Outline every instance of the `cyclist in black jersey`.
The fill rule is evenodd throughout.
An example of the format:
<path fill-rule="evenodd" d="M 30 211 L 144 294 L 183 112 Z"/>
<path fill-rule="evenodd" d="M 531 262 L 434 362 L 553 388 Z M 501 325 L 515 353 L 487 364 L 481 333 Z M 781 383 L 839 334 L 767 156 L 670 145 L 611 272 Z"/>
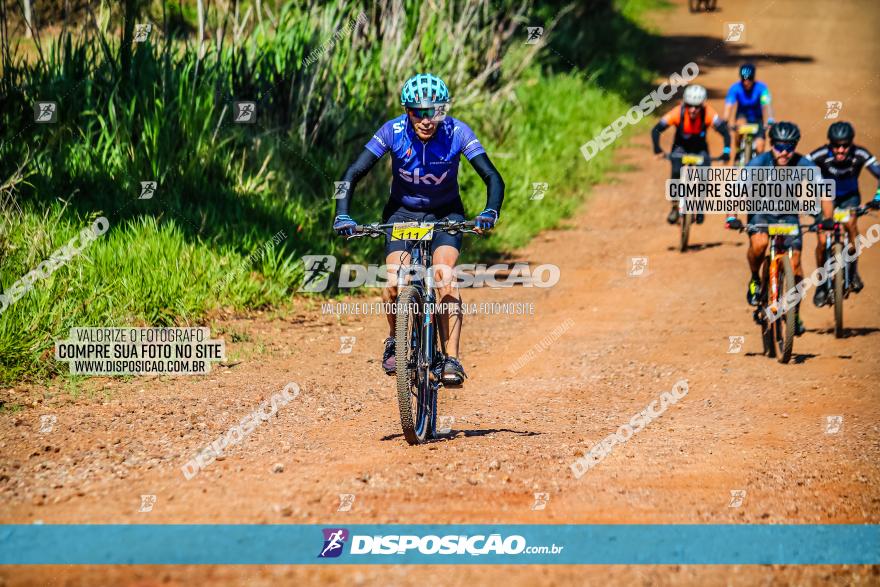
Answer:
<path fill-rule="evenodd" d="M 855 131 L 850 122 L 841 122 L 832 123 L 828 130 L 828 144 L 816 149 L 807 156 L 821 169 L 822 176 L 826 179 L 834 179 L 836 186 L 834 208 L 849 209 L 859 207 L 861 200 L 858 182 L 861 171 L 866 168 L 880 180 L 880 165 L 872 154 L 864 147 L 854 144 Z M 826 240 L 830 234 L 825 230 L 819 230 L 816 252 L 817 266 L 822 267 L 825 261 Z M 828 302 L 830 282 L 826 283 L 816 289 L 813 300 L 815 305 L 821 307 Z M 856 214 L 852 216 L 846 226 L 852 254 L 858 232 Z M 852 289 L 856 294 L 865 286 L 857 272 L 857 259 L 852 264 Z M 871 205 L 880 208 L 880 184 Z"/>

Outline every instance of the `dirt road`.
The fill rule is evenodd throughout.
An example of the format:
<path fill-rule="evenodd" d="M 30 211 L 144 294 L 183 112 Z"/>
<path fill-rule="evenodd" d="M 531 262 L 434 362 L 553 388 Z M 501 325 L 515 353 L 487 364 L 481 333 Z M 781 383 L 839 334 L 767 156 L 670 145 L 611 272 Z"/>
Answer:
<path fill-rule="evenodd" d="M 831 334 L 832 311 L 804 304 L 802 315 L 809 331 L 795 342 L 795 360 L 784 366 L 762 356 L 758 330 L 745 303 L 745 237 L 722 229 L 722 216 L 711 216 L 693 231 L 694 248 L 683 255 L 675 250 L 676 230 L 666 224 L 662 186 L 669 168 L 649 157 L 647 130 L 619 152 L 619 162 L 635 167 L 595 190 L 590 201 L 564 229 L 541 235 L 516 259 L 561 266 L 557 287 L 465 291 L 466 302 L 534 302 L 534 316 L 473 316 L 465 324 L 463 356 L 470 378 L 464 389 L 443 392 L 440 413 L 454 418 L 450 439 L 410 448 L 402 439 L 391 380 L 380 373 L 377 357 L 386 328 L 383 318 L 322 316 L 320 309 L 224 322 L 227 352 L 242 363 L 205 376 L 99 383 L 93 391 L 17 390 L 36 407 L 0 419 L 0 519 L 6 523 L 385 523 L 880 523 L 880 385 L 876 358 L 880 352 L 880 251 L 868 250 L 860 265 L 867 289 L 847 302 L 848 337 L 838 340 Z M 877 108 L 880 5 L 873 2 L 721 1 L 721 12 L 691 16 L 681 4 L 654 17 L 668 39 L 669 73 L 694 59 L 717 109 L 743 58 L 758 63 L 758 77 L 770 85 L 778 118 L 797 121 L 803 131 L 802 151 L 820 145 L 827 127 L 826 101 L 842 101 L 842 117 L 857 123 L 857 141 L 880 152 L 880 121 Z M 380 567 L 169 567 L 3 568 L 0 577 L 8 584 L 297 584 L 305 582 L 409 585 L 428 575 L 453 586 L 504 582 L 509 585 L 558 584 L 686 584 L 821 583 L 878 584 L 877 568 L 781 567 L 461 567 L 424 569 Z M 179 471 L 185 461 L 291 380 L 303 391 L 273 419 L 188 482 Z M 689 394 L 579 480 L 568 465 L 674 385 L 680 378 L 689 381 Z M 574 325 L 514 374 L 510 370 L 517 360 L 568 319 Z M 726 22 L 746 22 L 745 43 L 721 43 Z M 648 257 L 646 275 L 629 276 L 631 256 Z M 571 157 L 589 136 L 573 127 Z M 844 416 L 839 433 L 826 433 L 829 415 Z M 40 415 L 57 416 L 52 432 L 40 433 Z M 814 237 L 806 237 L 806 269 L 813 270 Z M 340 336 L 356 336 L 351 354 L 340 354 Z M 144 494 L 157 496 L 153 512 L 138 512 Z M 339 494 L 354 494 L 351 511 L 339 512 Z M 745 336 L 741 352 L 729 353 L 729 336 Z M 549 494 L 545 509 L 532 510 L 536 491 Z M 730 507 L 733 490 L 745 491 L 739 507 Z M 552 205 L 552 192 L 534 205 Z M 863 180 L 864 195 L 876 187 Z M 874 214 L 862 226 L 880 221 Z"/>

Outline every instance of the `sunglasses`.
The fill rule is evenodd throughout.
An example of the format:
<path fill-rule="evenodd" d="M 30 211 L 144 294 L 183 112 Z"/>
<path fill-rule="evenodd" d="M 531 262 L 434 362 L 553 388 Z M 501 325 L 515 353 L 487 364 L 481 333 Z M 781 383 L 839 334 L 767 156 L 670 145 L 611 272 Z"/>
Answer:
<path fill-rule="evenodd" d="M 832 150 L 844 150 L 848 149 L 851 145 L 850 143 L 840 143 L 836 144 L 832 144 L 831 146 Z"/>
<path fill-rule="evenodd" d="M 446 114 L 447 108 L 446 104 L 437 107 L 421 108 L 408 108 L 408 110 L 416 119 L 434 119 L 442 116 Z"/>
<path fill-rule="evenodd" d="M 796 147 L 796 143 L 785 143 L 779 142 L 781 143 L 774 143 L 772 146 L 773 150 L 779 152 L 784 152 L 789 153 L 794 151 Z"/>

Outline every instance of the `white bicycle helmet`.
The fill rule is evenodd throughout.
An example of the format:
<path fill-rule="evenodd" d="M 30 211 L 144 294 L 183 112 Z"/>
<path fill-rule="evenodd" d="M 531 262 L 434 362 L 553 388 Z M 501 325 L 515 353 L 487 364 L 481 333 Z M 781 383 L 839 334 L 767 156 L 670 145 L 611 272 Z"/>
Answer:
<path fill-rule="evenodd" d="M 692 106 L 700 106 L 707 100 L 707 91 L 702 85 L 690 85 L 685 88 L 683 98 L 685 104 Z"/>

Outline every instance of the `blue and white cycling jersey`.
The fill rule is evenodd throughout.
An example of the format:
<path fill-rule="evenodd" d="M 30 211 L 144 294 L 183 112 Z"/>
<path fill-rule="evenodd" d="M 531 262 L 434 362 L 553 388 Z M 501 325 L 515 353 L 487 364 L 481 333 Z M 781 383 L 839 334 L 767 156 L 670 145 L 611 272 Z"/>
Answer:
<path fill-rule="evenodd" d="M 769 214 L 765 213 L 755 214 L 747 214 L 750 222 L 783 223 L 796 224 L 799 220 L 798 214 Z M 747 167 L 776 167 L 775 161 L 771 152 L 766 151 L 753 158 L 747 165 Z M 818 167 L 815 163 L 807 157 L 794 152 L 788 166 L 807 167 Z"/>
<path fill-rule="evenodd" d="M 386 152 L 391 152 L 393 177 L 390 194 L 392 200 L 414 210 L 422 211 L 440 208 L 459 199 L 458 169 L 461 153 L 469 160 L 486 152 L 470 127 L 458 120 L 448 116 L 439 123 L 435 135 L 425 143 L 417 137 L 406 113 L 385 123 L 366 144 L 366 148 L 378 157 L 382 157 Z"/>
<path fill-rule="evenodd" d="M 741 81 L 732 84 L 725 99 L 726 104 L 737 104 L 736 118 L 745 117 L 746 121 L 750 123 L 763 121 L 763 113 L 762 106 L 771 103 L 771 97 L 768 87 L 763 82 L 755 81 L 751 92 L 746 91 Z"/>

